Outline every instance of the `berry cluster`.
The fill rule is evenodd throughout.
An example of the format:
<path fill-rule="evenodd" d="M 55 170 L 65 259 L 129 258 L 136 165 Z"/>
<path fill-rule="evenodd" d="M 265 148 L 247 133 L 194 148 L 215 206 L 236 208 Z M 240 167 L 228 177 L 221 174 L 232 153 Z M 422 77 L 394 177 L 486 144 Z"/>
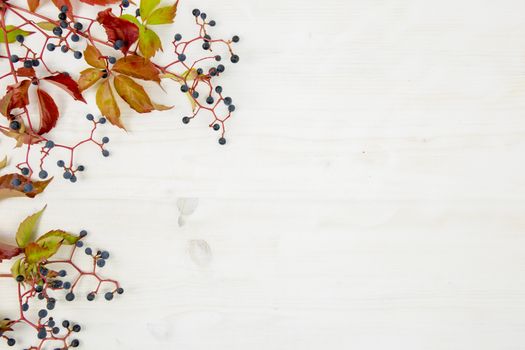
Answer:
<path fill-rule="evenodd" d="M 34 329 L 37 345 L 32 346 L 28 350 L 42 350 L 47 344 L 61 350 L 77 347 L 80 343 L 75 334 L 81 331 L 81 325 L 72 323 L 68 320 L 63 320 L 60 324 L 50 315 L 57 303 L 58 294 L 63 292 L 65 301 L 73 301 L 81 292 L 77 291 L 79 282 L 86 277 L 97 279 L 97 285 L 93 290 L 84 293 L 87 300 L 92 301 L 105 289 L 104 298 L 109 301 L 113 299 L 115 294 L 122 294 L 124 290 L 117 281 L 101 277 L 98 270 L 105 266 L 110 254 L 106 251 L 94 250 L 88 247 L 83 250 L 93 260 L 88 269 L 82 269 L 75 260 L 75 253 L 84 246 L 83 239 L 87 236 L 87 231 L 81 231 L 79 236 L 72 248 L 68 258 L 55 260 L 47 259 L 34 263 L 31 256 L 26 252 L 26 257 L 15 262 L 12 269 L 13 275 L 18 285 L 18 297 L 20 308 L 20 317 L 14 320 L 5 319 L 0 324 L 0 338 L 4 339 L 10 347 L 16 344 L 16 339 L 9 335 L 17 325 L 24 324 Z M 34 320 L 32 317 L 34 308 L 38 311 Z M 0 275 L 0 277 L 11 278 L 11 275 Z"/>
<path fill-rule="evenodd" d="M 237 34 L 226 40 L 211 37 L 210 28 L 217 25 L 216 20 L 209 20 L 207 14 L 197 9 L 192 11 L 198 30 L 198 34 L 185 38 L 182 34 L 176 33 L 171 42 L 173 50 L 163 50 L 162 42 L 154 30 L 155 26 L 173 24 L 177 12 L 178 0 L 173 5 L 157 8 L 154 0 L 141 0 L 139 4 L 123 0 L 114 7 L 99 12 L 96 18 L 75 14 L 67 1 L 53 1 L 59 10 L 56 17 L 52 18 L 38 12 L 38 4 L 27 9 L 16 2 L 1 1 L 0 8 L 0 78 L 8 88 L 0 102 L 0 112 L 6 119 L 6 125 L 0 124 L 0 130 L 5 136 L 15 139 L 18 147 L 26 146 L 25 159 L 16 166 L 23 176 L 13 181 L 12 187 L 30 194 L 34 174 L 43 180 L 51 175 L 45 163 L 52 151 L 61 150 L 66 152 L 66 157 L 56 159 L 65 179 L 76 183 L 79 173 L 86 169 L 74 157 L 76 148 L 89 143 L 94 145 L 106 158 L 110 152 L 104 148 L 109 138 L 94 139 L 98 127 L 106 122 L 124 129 L 119 106 L 122 100 L 138 113 L 148 113 L 154 110 L 162 111 L 172 108 L 153 102 L 144 88 L 136 79 L 160 83 L 164 80 L 173 80 L 180 84 L 180 91 L 186 95 L 192 107 L 192 113 L 182 118 L 182 123 L 187 124 L 202 112 L 211 115 L 210 128 L 221 133 L 217 139 L 221 145 L 226 144 L 225 123 L 236 109 L 232 98 L 224 95 L 223 87 L 214 83 L 226 70 L 220 50 L 225 51 L 230 63 L 237 63 L 241 60 L 233 50 L 233 45 L 241 40 Z M 71 145 L 63 144 L 47 135 L 57 124 L 61 115 L 61 106 L 57 106 L 54 97 L 45 91 L 45 86 L 53 83 L 74 98 L 73 103 L 88 103 L 83 95 L 89 88 L 98 86 L 96 94 L 96 104 L 100 112 L 96 119 L 92 113 L 86 116 L 93 123 L 89 136 Z M 57 57 L 57 52 L 80 62 L 76 65 L 81 67 L 84 60 L 91 67 L 78 72 L 62 72 L 58 63 L 66 58 Z M 29 89 L 36 89 L 38 99 L 30 102 Z M 94 4 L 109 5 L 119 0 L 97 0 Z M 193 58 L 194 48 L 201 46 L 203 54 Z M 155 63 L 156 55 L 161 53 L 166 64 Z M 39 105 L 39 116 L 28 107 L 33 104 Z M 100 27 L 105 30 L 107 37 L 100 37 Z M 35 148 L 40 150 L 37 158 L 31 154 Z M 114 89 L 121 98 L 120 102 L 115 98 Z"/>

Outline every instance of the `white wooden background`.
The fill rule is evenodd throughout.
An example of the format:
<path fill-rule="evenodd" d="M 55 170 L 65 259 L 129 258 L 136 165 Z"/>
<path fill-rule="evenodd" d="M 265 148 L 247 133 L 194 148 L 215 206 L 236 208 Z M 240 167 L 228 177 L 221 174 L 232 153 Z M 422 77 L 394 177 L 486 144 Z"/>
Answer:
<path fill-rule="evenodd" d="M 179 119 L 189 108 L 177 94 L 177 110 L 149 117 L 128 116 L 129 134 L 110 129 L 112 158 L 104 159 L 87 150 L 82 159 L 90 169 L 75 186 L 59 180 L 52 184 L 46 194 L 33 201 L 21 199 L 0 202 L 2 238 L 8 237 L 23 217 L 47 203 L 49 207 L 41 225 L 42 230 L 58 227 L 72 230 L 89 229 L 93 246 L 110 249 L 113 260 L 105 272 L 121 279 L 128 293 L 111 303 L 80 301 L 57 308 L 56 314 L 80 320 L 86 332 L 80 337 L 85 349 L 276 350 L 358 349 L 362 350 L 525 349 L 525 117 L 525 2 L 518 0 L 318 0 L 182 0 L 177 30 L 190 33 L 189 12 L 198 5 L 219 22 L 217 33 L 241 35 L 241 64 L 228 70 L 222 85 L 235 100 L 239 110 L 230 124 L 227 147 L 219 147 L 204 118 L 184 127 Z M 178 226 L 177 199 L 199 198 L 199 206 L 183 227 Z M 66 138 L 84 124 L 79 121 L 88 109 L 70 110 L 70 118 L 61 122 L 59 136 Z M 4 281 L 0 289 L 1 310 L 10 310 L 7 300 L 14 296 L 14 289 Z"/>

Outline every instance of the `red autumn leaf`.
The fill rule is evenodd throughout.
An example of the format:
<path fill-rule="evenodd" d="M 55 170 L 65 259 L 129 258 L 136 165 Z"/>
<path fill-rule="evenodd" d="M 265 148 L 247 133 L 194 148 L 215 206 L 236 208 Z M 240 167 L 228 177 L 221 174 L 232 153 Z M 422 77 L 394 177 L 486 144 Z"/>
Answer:
<path fill-rule="evenodd" d="M 38 87 L 37 92 L 39 103 L 40 117 L 41 121 L 40 125 L 40 129 L 38 133 L 40 135 L 44 134 L 50 131 L 56 124 L 59 117 L 59 112 L 57 107 L 54 101 L 51 96 L 44 91 L 39 88 Z"/>
<path fill-rule="evenodd" d="M 82 2 L 92 5 L 99 5 L 103 6 L 118 3 L 116 2 L 121 2 L 121 0 L 79 0 Z"/>
<path fill-rule="evenodd" d="M 33 77 L 36 75 L 35 70 L 31 67 L 32 68 L 20 67 L 16 72 L 19 77 Z"/>
<path fill-rule="evenodd" d="M 50 76 L 43 79 L 52 83 L 53 83 L 67 92 L 76 100 L 82 101 L 82 102 L 86 103 L 86 102 L 81 93 L 78 86 L 77 82 L 71 78 L 68 74 L 62 73 L 57 74 L 59 75 Z"/>
<path fill-rule="evenodd" d="M 16 84 L 8 86 L 6 95 L 0 100 L 0 113 L 7 117 L 9 117 L 11 111 L 16 108 L 23 108 L 29 104 L 28 90 L 30 85 L 30 80 L 24 80 Z"/>
<path fill-rule="evenodd" d="M 33 12 L 38 8 L 40 1 L 41 0 L 27 0 L 28 6 L 30 11 Z"/>
<path fill-rule="evenodd" d="M 17 256 L 22 253 L 22 250 L 18 247 L 3 243 L 0 242 L 0 263 L 1 263 L 3 259 L 8 260 L 12 258 Z"/>
<path fill-rule="evenodd" d="M 98 13 L 97 21 L 103 26 L 107 34 L 109 41 L 114 44 L 118 40 L 122 41 L 123 46 L 119 49 L 125 54 L 128 52 L 131 45 L 138 40 L 139 34 L 139 29 L 137 25 L 128 21 L 115 16 L 111 11 L 111 9 L 107 9 Z"/>

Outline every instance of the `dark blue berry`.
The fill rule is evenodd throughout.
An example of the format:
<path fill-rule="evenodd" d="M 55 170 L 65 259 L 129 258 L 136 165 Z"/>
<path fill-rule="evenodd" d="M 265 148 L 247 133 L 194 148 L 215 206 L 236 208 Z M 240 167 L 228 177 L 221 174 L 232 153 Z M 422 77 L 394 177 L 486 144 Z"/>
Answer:
<path fill-rule="evenodd" d="M 24 37 L 24 36 L 20 34 L 16 36 L 16 41 L 20 43 L 23 43 L 25 38 Z"/>
<path fill-rule="evenodd" d="M 55 145 L 55 143 L 53 141 L 49 140 L 48 140 L 45 145 L 45 147 L 50 149 L 54 147 Z"/>
<path fill-rule="evenodd" d="M 32 65 L 32 60 L 25 60 L 23 64 L 25 68 L 32 68 L 33 64 Z"/>
<path fill-rule="evenodd" d="M 224 97 L 224 104 L 228 106 L 232 103 L 232 99 L 230 97 L 226 97 L 225 99 Z"/>
<path fill-rule="evenodd" d="M 237 55 L 232 55 L 231 60 L 232 64 L 233 62 L 234 64 L 239 62 L 240 61 L 240 57 Z"/>
<path fill-rule="evenodd" d="M 69 328 L 70 324 L 71 323 L 67 320 L 65 320 L 62 322 L 62 326 L 65 328 Z"/>
<path fill-rule="evenodd" d="M 10 57 L 10 61 L 13 63 L 15 63 L 19 61 L 19 57 L 16 55 L 11 55 Z"/>
<path fill-rule="evenodd" d="M 39 328 L 38 333 L 37 335 L 39 339 L 45 339 L 47 336 L 47 332 L 45 328 L 44 327 L 40 327 L 42 328 Z"/>
<path fill-rule="evenodd" d="M 21 123 L 18 121 L 16 120 L 12 120 L 14 121 L 11 121 L 9 125 L 11 127 L 9 128 L 16 131 L 20 130 L 21 126 Z"/>
<path fill-rule="evenodd" d="M 75 29 L 80 31 L 81 29 L 82 31 L 83 27 L 82 23 L 78 22 L 77 21 L 74 25 L 74 27 Z"/>
<path fill-rule="evenodd" d="M 236 36 L 233 36 L 232 40 L 233 42 L 238 43 L 240 40 L 239 36 L 235 35 Z"/>
<path fill-rule="evenodd" d="M 226 143 L 226 139 L 222 137 L 222 138 L 219 139 L 219 144 L 221 145 L 225 145 Z"/>
<path fill-rule="evenodd" d="M 43 170 L 42 169 L 39 173 L 39 178 L 44 179 L 45 179 L 49 176 L 48 175 L 47 171 Z"/>
<path fill-rule="evenodd" d="M 206 99 L 206 102 L 211 105 L 212 104 L 214 103 L 214 98 L 210 96 Z"/>
<path fill-rule="evenodd" d="M 236 108 L 235 105 L 232 105 L 228 106 L 229 113 L 230 112 L 234 112 Z"/>
<path fill-rule="evenodd" d="M 71 288 L 71 283 L 69 282 L 64 282 L 63 284 L 63 288 L 66 289 L 66 290 Z"/>
<path fill-rule="evenodd" d="M 109 57 L 108 59 L 109 63 L 114 64 L 116 63 L 116 58 L 114 57 Z"/>
<path fill-rule="evenodd" d="M 50 51 L 54 51 L 56 47 L 53 43 L 48 43 L 47 45 L 47 49 Z"/>
<path fill-rule="evenodd" d="M 190 118 L 186 116 L 184 117 L 183 117 L 182 121 L 184 124 L 188 124 L 190 122 Z"/>
<path fill-rule="evenodd" d="M 86 117 L 86 119 L 90 121 L 94 120 L 94 116 L 91 114 L 87 114 Z"/>
<path fill-rule="evenodd" d="M 105 294 L 105 299 L 109 301 L 112 300 L 114 295 L 112 294 L 114 293 L 108 292 Z"/>
<path fill-rule="evenodd" d="M 75 297 L 74 293 L 70 292 L 67 295 L 66 293 L 66 297 L 65 297 L 67 301 L 72 301 L 76 298 Z"/>
<path fill-rule="evenodd" d="M 175 34 L 174 39 L 176 40 L 174 41 L 178 41 L 182 40 L 182 35 L 180 34 Z"/>
<path fill-rule="evenodd" d="M 201 13 L 199 9 L 194 9 L 192 12 L 192 14 L 196 17 L 198 17 Z"/>
<path fill-rule="evenodd" d="M 102 154 L 104 157 L 109 157 L 110 153 L 108 150 L 104 150 L 103 149 Z"/>
<path fill-rule="evenodd" d="M 21 185 L 21 180 L 17 178 L 16 178 L 12 180 L 11 183 L 14 187 L 17 187 Z"/>
<path fill-rule="evenodd" d="M 21 172 L 23 175 L 28 175 L 30 171 L 28 168 L 23 168 L 22 167 Z"/>
<path fill-rule="evenodd" d="M 180 54 L 178 55 L 178 59 L 180 62 L 184 62 L 186 59 L 187 58 L 185 54 Z"/>
<path fill-rule="evenodd" d="M 60 167 L 64 167 L 65 165 L 64 161 L 63 160 L 59 160 L 58 162 L 57 160 L 57 166 Z"/>
<path fill-rule="evenodd" d="M 75 325 L 74 325 L 72 329 L 74 331 L 72 332 L 77 332 L 77 333 L 81 331 L 81 326 L 77 324 Z"/>
<path fill-rule="evenodd" d="M 86 236 L 87 236 L 88 232 L 85 230 L 81 230 L 79 234 L 80 237 L 82 238 Z"/>
<path fill-rule="evenodd" d="M 106 260 L 100 259 L 98 260 L 97 261 L 97 266 L 101 268 L 104 267 L 106 262 L 104 261 Z"/>
<path fill-rule="evenodd" d="M 218 124 L 214 124 L 213 127 L 214 130 L 216 131 L 220 130 L 220 125 Z"/>
<path fill-rule="evenodd" d="M 73 34 L 71 37 L 71 39 L 73 42 L 77 42 L 81 39 L 80 38 L 77 34 Z"/>
<path fill-rule="evenodd" d="M 64 179 L 71 179 L 72 175 L 73 176 L 71 172 L 67 171 L 63 174 Z"/>
<path fill-rule="evenodd" d="M 33 191 L 33 185 L 30 183 L 28 183 L 24 185 L 23 190 L 25 193 L 29 193 Z"/>
<path fill-rule="evenodd" d="M 95 298 L 95 294 L 93 293 L 89 293 L 87 296 L 87 300 L 89 301 L 93 301 Z"/>
<path fill-rule="evenodd" d="M 110 255 L 109 252 L 105 251 L 103 251 L 100 255 L 101 258 L 104 259 L 108 259 Z"/>
<path fill-rule="evenodd" d="M 62 32 L 62 28 L 58 27 L 56 27 L 53 29 L 53 33 L 57 36 L 61 36 L 63 31 Z"/>
<path fill-rule="evenodd" d="M 14 346 L 16 344 L 16 340 L 12 338 L 9 338 L 7 341 L 7 345 L 10 346 Z"/>
<path fill-rule="evenodd" d="M 105 124 L 107 120 L 105 119 L 107 118 L 102 118 L 104 117 L 100 118 L 98 122 L 101 124 Z"/>
<path fill-rule="evenodd" d="M 209 24 L 212 28 L 213 27 L 216 25 L 216 21 L 213 20 L 209 22 Z"/>
<path fill-rule="evenodd" d="M 85 249 L 85 253 L 88 255 L 92 255 L 92 249 L 88 247 L 88 248 Z"/>
<path fill-rule="evenodd" d="M 103 137 L 102 142 L 106 144 L 109 143 L 110 139 L 107 137 Z"/>
<path fill-rule="evenodd" d="M 122 6 L 125 8 L 129 7 L 129 1 L 127 0 L 123 0 L 122 2 Z"/>
<path fill-rule="evenodd" d="M 74 54 L 75 59 L 78 59 L 82 58 L 82 53 L 79 51 L 75 51 Z"/>
<path fill-rule="evenodd" d="M 46 317 L 48 313 L 47 310 L 43 309 L 42 309 L 38 312 L 38 316 L 41 318 L 45 318 Z"/>

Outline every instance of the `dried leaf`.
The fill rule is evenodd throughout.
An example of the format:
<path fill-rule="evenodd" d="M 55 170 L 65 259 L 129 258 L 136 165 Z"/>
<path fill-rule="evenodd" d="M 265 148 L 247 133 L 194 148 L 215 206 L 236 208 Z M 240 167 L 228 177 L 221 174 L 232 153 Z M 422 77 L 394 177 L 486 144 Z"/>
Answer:
<path fill-rule="evenodd" d="M 16 27 L 12 25 L 8 25 L 4 28 L 7 29 L 4 32 L 4 29 L 0 27 L 0 43 L 5 43 L 6 41 L 6 34 L 7 36 L 7 41 L 8 43 L 12 43 L 16 41 L 16 36 L 21 35 L 25 37 L 34 33 L 35 32 L 29 32 Z"/>
<path fill-rule="evenodd" d="M 173 23 L 176 15 L 177 9 L 177 2 L 171 6 L 163 7 L 156 9 L 146 20 L 148 25 L 153 25 L 168 24 Z"/>
<path fill-rule="evenodd" d="M 89 88 L 93 85 L 100 80 L 103 74 L 99 69 L 93 68 L 88 68 L 80 73 L 80 77 L 78 82 L 79 90 L 83 91 Z"/>
<path fill-rule="evenodd" d="M 68 74 L 62 73 L 58 73 L 60 74 L 50 76 L 43 79 L 56 85 L 65 91 L 69 94 L 76 100 L 86 103 L 86 102 L 79 89 L 77 82 L 71 78 Z"/>
<path fill-rule="evenodd" d="M 118 94 L 129 104 L 131 108 L 140 113 L 148 113 L 154 110 L 161 110 L 170 109 L 171 107 L 164 106 L 153 103 L 146 92 L 142 86 L 138 84 L 130 78 L 124 75 L 120 75 L 115 77 L 114 84 Z"/>
<path fill-rule="evenodd" d="M 56 26 L 57 25 L 51 22 L 39 22 L 38 21 L 37 26 L 44 30 L 49 31 L 53 31 L 53 30 Z"/>
<path fill-rule="evenodd" d="M 114 96 L 108 79 L 101 84 L 97 90 L 96 99 L 97 105 L 101 112 L 110 122 L 110 123 L 119 127 L 125 129 L 122 123 L 120 116 L 120 111 Z"/>
<path fill-rule="evenodd" d="M 140 56 L 136 55 L 130 55 L 120 59 L 115 63 L 113 67 L 113 71 L 114 71 L 137 78 L 145 80 L 150 80 L 160 82 L 160 76 L 159 78 L 160 71 L 156 68 L 154 64 Z"/>
<path fill-rule="evenodd" d="M 105 59 L 101 58 L 101 54 L 97 48 L 91 45 L 87 45 L 87 46 L 84 52 L 84 57 L 87 63 L 93 67 L 101 69 L 105 69 L 106 68 L 106 64 Z"/>
<path fill-rule="evenodd" d="M 137 25 L 128 21 L 115 16 L 111 11 L 111 9 L 107 9 L 98 13 L 97 21 L 102 24 L 107 34 L 109 41 L 114 45 L 117 40 L 121 40 L 123 44 L 120 49 L 125 55 L 129 50 L 130 46 L 135 42 L 136 42 L 139 36 L 139 29 Z"/>
<path fill-rule="evenodd" d="M 8 260 L 21 254 L 22 250 L 18 247 L 3 243 L 0 242 L 0 263 L 4 260 Z"/>
<path fill-rule="evenodd" d="M 48 185 L 52 180 L 52 178 L 44 181 L 32 181 L 28 178 L 19 174 L 8 174 L 0 177 L 0 200 L 8 198 L 17 197 L 21 197 L 25 196 L 30 198 L 34 198 L 39 194 L 43 192 Z M 27 183 L 31 183 L 33 188 L 31 192 L 23 192 L 23 186 Z M 14 179 L 19 179 L 22 184 L 21 186 L 14 186 L 12 183 Z"/>
<path fill-rule="evenodd" d="M 39 87 L 37 90 L 37 94 L 39 102 L 40 120 L 40 129 L 37 134 L 41 135 L 47 133 L 55 127 L 59 117 L 59 113 L 58 108 L 55 103 L 51 96 L 41 89 Z"/>
<path fill-rule="evenodd" d="M 162 44 L 160 39 L 156 33 L 152 30 L 145 27 L 141 27 L 139 38 L 139 48 L 143 56 L 147 59 L 151 58 L 151 57 L 155 56 L 156 52 L 160 50 L 162 51 Z"/>
<path fill-rule="evenodd" d="M 28 244 L 34 240 L 35 228 L 43 213 L 46 208 L 45 206 L 43 209 L 29 216 L 21 222 L 18 228 L 16 235 L 16 239 L 17 245 L 21 248 L 25 248 Z"/>

